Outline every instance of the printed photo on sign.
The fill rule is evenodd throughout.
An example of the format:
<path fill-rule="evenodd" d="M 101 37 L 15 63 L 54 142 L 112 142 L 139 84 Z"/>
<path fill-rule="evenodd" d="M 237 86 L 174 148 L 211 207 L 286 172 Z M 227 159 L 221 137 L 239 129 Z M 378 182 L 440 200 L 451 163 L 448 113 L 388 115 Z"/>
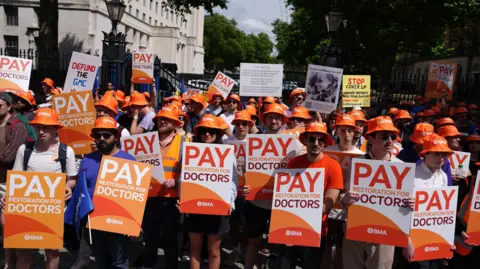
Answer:
<path fill-rule="evenodd" d="M 121 145 L 123 150 L 135 157 L 137 161 L 154 166 L 152 172 L 152 180 L 149 189 L 149 197 L 163 196 L 165 190 L 163 185 L 164 181 L 164 172 L 161 154 L 160 151 L 160 145 L 158 136 L 158 132 L 148 132 L 150 133 L 139 134 L 121 138 Z"/>
<path fill-rule="evenodd" d="M 236 81 L 221 72 L 218 72 L 215 78 L 209 87 L 206 95 L 209 100 L 210 100 L 212 96 L 216 94 L 220 94 L 223 98 L 227 98 L 229 94 L 232 89 L 236 84 Z"/>
<path fill-rule="evenodd" d="M 234 146 L 230 145 L 198 143 L 187 143 L 183 144 L 183 151 L 180 198 L 181 203 L 179 212 L 188 213 L 214 215 L 229 215 L 231 210 L 232 194 L 232 182 L 234 174 L 234 165 L 235 161 L 234 150 Z"/>
<path fill-rule="evenodd" d="M 346 108 L 358 106 L 361 107 L 370 107 L 370 102 L 371 80 L 370 75 L 343 75 L 342 92 L 342 107 Z"/>
<path fill-rule="evenodd" d="M 26 172 L 20 171 L 7 171 L 7 179 L 4 216 L 4 248 L 37 249 L 59 249 L 63 248 L 65 190 L 66 175 L 58 173 Z"/>
<path fill-rule="evenodd" d="M 323 113 L 330 113 L 336 109 L 339 99 L 340 88 L 342 80 L 343 69 L 309 64 L 308 71 L 305 85 L 306 85 L 307 98 L 305 103 L 305 107 L 310 110 L 317 111 Z"/>
<path fill-rule="evenodd" d="M 414 248 L 414 256 L 412 261 L 419 261 L 449 258 L 453 257 L 453 253 L 452 248 L 454 244 L 456 214 L 458 190 L 458 186 L 453 187 L 431 188 L 415 188 L 415 206 L 411 223 L 410 238 Z"/>
<path fill-rule="evenodd" d="M 148 196 L 148 192 L 152 174 L 152 166 L 147 164 L 104 155 L 100 167 L 93 197 L 94 210 L 90 215 L 90 228 L 103 231 L 134 236 L 139 236 L 140 234 L 144 211 Z"/>
<path fill-rule="evenodd" d="M 320 247 L 321 234 L 322 228 L 322 220 L 323 204 L 324 180 L 325 175 L 324 168 L 315 168 L 313 169 L 289 169 L 278 171 L 275 176 L 275 183 L 269 233 L 269 243 L 293 245 L 298 246 Z"/>
<path fill-rule="evenodd" d="M 413 179 L 415 176 L 415 164 L 410 163 L 390 162 L 354 158 L 352 162 L 350 183 L 350 187 L 349 191 L 359 195 L 359 200 L 348 208 L 346 239 L 402 247 L 406 247 L 408 243 L 412 210 L 406 206 L 406 202 L 413 194 Z"/>
<path fill-rule="evenodd" d="M 63 90 L 66 94 L 74 89 L 76 92 L 83 91 L 91 91 L 93 88 L 99 66 L 101 65 L 101 59 L 98 57 L 90 55 L 77 52 L 73 52 L 71 58 Z"/>
<path fill-rule="evenodd" d="M 267 96 L 282 97 L 283 65 L 279 64 L 267 64 L 245 63 L 240 63 L 240 96 L 263 97 Z"/>
<path fill-rule="evenodd" d="M 477 173 L 477 175 L 474 188 L 471 193 L 468 194 L 462 202 L 458 216 L 460 220 L 464 222 L 463 225 L 466 225 L 467 228 L 466 232 L 469 237 L 466 241 L 467 243 L 476 245 L 480 245 L 480 173 Z"/>
<path fill-rule="evenodd" d="M 20 92 L 28 92 L 32 66 L 32 60 L 18 58 L 14 57 L 4 56 L 0 56 L 0 91 L 13 92 L 13 93 Z"/>
<path fill-rule="evenodd" d="M 151 53 L 138 52 L 134 52 L 132 62 L 132 75 L 133 83 L 140 84 L 152 84 L 153 80 L 154 63 L 155 55 Z"/>
<path fill-rule="evenodd" d="M 451 101 L 453 95 L 454 87 L 458 65 L 452 62 L 439 62 L 435 61 L 429 63 L 429 68 L 427 84 L 426 85 L 425 96 L 431 98 L 435 98 L 446 97 L 446 101 Z"/>

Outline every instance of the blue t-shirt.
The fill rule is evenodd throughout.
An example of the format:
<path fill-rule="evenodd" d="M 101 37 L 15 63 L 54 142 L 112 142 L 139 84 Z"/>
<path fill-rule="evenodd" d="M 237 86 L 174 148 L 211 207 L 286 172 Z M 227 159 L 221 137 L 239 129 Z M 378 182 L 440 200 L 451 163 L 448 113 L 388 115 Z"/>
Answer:
<path fill-rule="evenodd" d="M 416 114 L 419 112 L 425 111 L 423 110 L 425 109 L 423 105 L 416 105 L 412 107 L 410 111 L 411 113 Z"/>
<path fill-rule="evenodd" d="M 85 169 L 86 173 L 86 178 L 87 188 L 92 198 L 93 195 L 100 166 L 103 155 L 96 151 L 89 154 L 84 157 L 80 165 L 79 172 Z M 137 161 L 136 158 L 122 150 L 121 150 L 111 157 L 126 159 L 127 160 Z"/>

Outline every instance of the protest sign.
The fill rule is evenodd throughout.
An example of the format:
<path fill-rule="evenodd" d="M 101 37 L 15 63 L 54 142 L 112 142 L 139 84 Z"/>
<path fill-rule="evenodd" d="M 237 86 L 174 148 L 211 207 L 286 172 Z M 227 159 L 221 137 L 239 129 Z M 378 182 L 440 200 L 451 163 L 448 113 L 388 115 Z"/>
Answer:
<path fill-rule="evenodd" d="M 307 153 L 306 152 L 306 146 L 301 143 L 299 139 L 300 134 L 305 131 L 305 127 L 295 127 L 297 128 L 289 129 L 284 131 L 283 134 L 290 134 L 295 136 L 296 138 L 296 143 L 297 143 L 300 150 L 298 153 L 299 155 Z"/>
<path fill-rule="evenodd" d="M 59 115 L 59 121 L 64 127 L 58 130 L 60 141 L 72 147 L 76 155 L 91 153 L 91 143 L 93 140 L 90 136 L 91 130 L 94 126 L 96 117 L 92 91 L 82 91 L 80 92 L 76 92 L 66 93 L 58 95 L 54 95 L 52 99 L 53 107 Z"/>
<path fill-rule="evenodd" d="M 65 189 L 66 175 L 58 173 L 32 172 L 14 171 L 11 170 L 7 172 L 7 179 L 4 216 L 4 248 L 11 248 L 34 249 L 61 249 L 63 244 Z"/>
<path fill-rule="evenodd" d="M 187 213 L 215 215 L 229 215 L 231 210 L 233 173 L 235 158 L 233 145 L 212 144 L 200 143 L 184 143 L 183 150 L 181 185 L 180 202 L 181 200 L 180 212 Z"/>
<path fill-rule="evenodd" d="M 351 178 L 349 191 L 356 193 L 360 196 L 359 200 L 348 208 L 346 239 L 352 240 L 403 247 L 408 246 L 408 237 L 410 230 L 410 225 L 412 210 L 405 205 L 407 199 L 413 196 L 413 180 L 410 180 L 415 177 L 415 164 L 409 163 L 389 162 L 354 158 L 352 162 Z"/>
<path fill-rule="evenodd" d="M 308 71 L 306 81 L 306 85 L 307 97 L 305 102 L 305 106 L 308 110 L 317 111 L 323 113 L 330 113 L 336 109 L 338 103 L 343 69 L 336 68 L 316 65 L 310 65 L 308 67 Z"/>
<path fill-rule="evenodd" d="M 152 166 L 147 164 L 104 155 L 100 167 L 93 197 L 94 210 L 90 215 L 90 228 L 93 229 L 132 236 L 139 236 L 150 183 L 152 175 Z"/>
<path fill-rule="evenodd" d="M 452 245 L 454 245 L 454 241 L 456 214 L 457 199 L 458 193 L 458 186 L 453 187 L 431 188 L 415 188 L 415 206 L 411 222 L 410 238 L 414 248 L 414 256 L 412 261 L 418 261 L 448 258 L 453 257 Z"/>
<path fill-rule="evenodd" d="M 155 57 L 154 54 L 150 53 L 138 52 L 133 52 L 132 69 L 132 75 L 133 83 L 140 84 L 152 84 L 153 82 L 154 61 Z"/>
<path fill-rule="evenodd" d="M 392 153 L 393 156 L 397 156 L 403 149 L 403 147 L 401 143 L 397 142 L 395 142 L 393 146 Z"/>
<path fill-rule="evenodd" d="M 251 191 L 246 197 L 247 200 L 272 200 L 273 192 L 275 170 L 282 169 L 286 169 L 287 165 L 290 160 L 298 155 L 300 148 L 294 135 L 253 135 L 248 134 L 247 139 L 246 173 L 245 174 L 246 184 L 251 187 Z"/>
<path fill-rule="evenodd" d="M 222 72 L 218 72 L 215 78 L 209 87 L 206 95 L 209 101 L 214 94 L 219 94 L 224 97 L 222 98 L 227 98 L 227 97 L 232 89 L 235 85 L 236 84 L 235 80 L 234 80 L 223 73 Z"/>
<path fill-rule="evenodd" d="M 236 170 L 238 174 L 238 185 L 239 189 L 242 187 L 245 185 L 245 179 L 244 174 L 245 168 L 246 146 L 246 141 L 241 141 L 237 140 L 233 141 L 229 140 L 225 143 L 227 143 L 234 146 L 234 152 L 236 160 Z M 238 196 L 243 196 L 243 192 L 239 190 L 238 192 Z"/>
<path fill-rule="evenodd" d="M 439 98 L 445 96 L 447 101 L 451 101 L 452 99 L 457 70 L 457 64 L 452 62 L 443 62 L 433 61 L 429 63 L 428 80 L 426 85 L 425 96 L 431 98 Z"/>
<path fill-rule="evenodd" d="M 81 91 L 91 91 L 93 88 L 99 66 L 101 65 L 101 59 L 98 57 L 86 54 L 75 52 L 73 52 L 71 58 L 65 81 L 64 87 L 63 89 L 65 93 L 69 92 L 74 89 L 78 92 Z"/>
<path fill-rule="evenodd" d="M 0 92 L 28 92 L 32 66 L 32 60 L 17 58 L 16 57 L 0 56 Z"/>
<path fill-rule="evenodd" d="M 362 107 L 370 107 L 371 78 L 370 75 L 343 75 L 342 92 L 342 106 L 345 108 L 353 107 L 357 106 Z"/>
<path fill-rule="evenodd" d="M 470 159 L 471 153 L 467 152 L 454 151 L 454 153 L 448 157 L 449 159 L 450 164 L 452 172 L 452 176 L 466 177 L 469 176 L 469 169 Z M 462 169 L 459 169 L 460 165 L 462 165 Z"/>
<path fill-rule="evenodd" d="M 246 63 L 240 63 L 240 96 L 258 96 L 262 97 L 267 96 L 271 96 L 282 97 L 283 65 L 279 64 L 268 64 Z"/>
<path fill-rule="evenodd" d="M 316 247 L 320 247 L 320 243 L 322 227 L 322 220 L 323 204 L 324 181 L 325 173 L 324 168 L 311 168 L 309 169 L 289 169 L 278 171 L 275 176 L 275 181 L 272 210 L 270 224 L 269 243 Z"/>
<path fill-rule="evenodd" d="M 458 216 L 463 220 L 466 215 L 468 218 L 467 228 L 466 232 L 469 238 L 465 243 L 476 245 L 480 245 L 480 173 L 477 173 L 477 175 L 474 188 L 469 195 L 470 195 L 470 199 L 466 201 L 466 205 L 462 204 L 462 207 L 460 211 L 464 210 L 466 211 L 468 210 L 463 209 L 464 206 L 469 208 L 470 211 L 469 214 L 465 212 L 461 212 L 464 216 Z"/>
<path fill-rule="evenodd" d="M 158 132 L 148 132 L 150 133 L 139 134 L 121 138 L 121 145 L 123 150 L 135 157 L 138 162 L 149 164 L 153 166 L 152 173 L 152 179 L 150 183 L 149 192 L 148 197 L 155 197 L 160 196 L 171 197 L 165 191 L 163 184 L 164 182 L 164 172 L 161 153 L 160 152 L 160 145 L 158 136 Z"/>

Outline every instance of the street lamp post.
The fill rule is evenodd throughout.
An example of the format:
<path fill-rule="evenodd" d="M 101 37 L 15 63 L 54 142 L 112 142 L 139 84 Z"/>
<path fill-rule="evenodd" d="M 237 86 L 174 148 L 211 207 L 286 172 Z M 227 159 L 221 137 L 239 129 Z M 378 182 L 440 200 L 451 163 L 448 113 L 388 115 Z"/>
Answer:
<path fill-rule="evenodd" d="M 106 2 L 107 11 L 113 27 L 109 33 L 103 32 L 104 36 L 103 43 L 102 59 L 101 80 L 102 85 L 106 85 L 108 82 L 112 82 L 117 89 L 119 89 L 126 84 L 125 81 L 125 66 L 126 44 L 126 34 L 117 31 L 117 25 L 121 20 L 125 11 L 126 6 L 122 0 L 111 0 Z"/>
<path fill-rule="evenodd" d="M 329 46 L 324 50 L 324 54 L 322 57 L 322 65 L 326 66 L 335 67 L 341 67 L 342 65 L 341 54 L 341 50 L 336 47 L 333 43 L 333 38 L 331 38 L 331 42 Z M 343 19 L 343 14 L 337 7 L 333 7 L 325 16 L 325 18 L 328 34 L 332 35 L 337 32 Z"/>

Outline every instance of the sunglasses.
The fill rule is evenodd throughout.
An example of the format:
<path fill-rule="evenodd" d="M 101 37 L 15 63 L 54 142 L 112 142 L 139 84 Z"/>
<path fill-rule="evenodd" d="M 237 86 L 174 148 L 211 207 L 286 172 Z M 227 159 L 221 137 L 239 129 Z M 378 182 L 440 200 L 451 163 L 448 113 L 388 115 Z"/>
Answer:
<path fill-rule="evenodd" d="M 114 135 L 111 133 L 107 133 L 109 132 L 104 133 L 100 133 L 96 132 L 98 133 L 93 133 L 92 136 L 94 139 L 99 139 L 103 137 L 106 140 L 112 137 Z"/>
<path fill-rule="evenodd" d="M 298 101 L 302 101 L 306 99 L 302 97 L 294 97 L 294 99 Z"/>
<path fill-rule="evenodd" d="M 296 122 L 304 122 L 305 120 L 301 118 L 300 118 L 292 117 L 294 118 L 290 118 L 289 121 Z"/>
<path fill-rule="evenodd" d="M 325 142 L 325 138 L 323 137 L 316 137 L 310 136 L 308 139 L 308 143 L 311 144 L 315 144 L 318 140 L 318 144 L 324 144 Z"/>
<path fill-rule="evenodd" d="M 237 101 L 233 100 L 231 100 L 227 103 L 232 104 L 237 104 Z"/>
<path fill-rule="evenodd" d="M 273 104 L 270 102 L 265 102 L 262 104 L 267 105 Z"/>
<path fill-rule="evenodd" d="M 248 126 L 249 124 L 250 123 L 243 121 L 239 121 L 241 122 L 235 122 L 235 125 L 242 126 Z"/>
<path fill-rule="evenodd" d="M 209 129 L 205 128 L 203 129 L 201 129 L 199 133 L 201 134 L 199 135 L 208 135 L 206 134 L 212 135 L 216 135 L 217 133 L 217 131 L 213 129 Z"/>
<path fill-rule="evenodd" d="M 383 137 L 382 135 L 382 140 L 384 141 L 388 141 L 386 140 L 391 139 L 392 141 L 396 141 L 397 137 L 397 135 L 393 135 L 389 136 L 388 135 L 384 135 Z"/>
<path fill-rule="evenodd" d="M 183 117 L 178 117 L 178 118 L 180 121 L 184 121 L 186 119 Z"/>

